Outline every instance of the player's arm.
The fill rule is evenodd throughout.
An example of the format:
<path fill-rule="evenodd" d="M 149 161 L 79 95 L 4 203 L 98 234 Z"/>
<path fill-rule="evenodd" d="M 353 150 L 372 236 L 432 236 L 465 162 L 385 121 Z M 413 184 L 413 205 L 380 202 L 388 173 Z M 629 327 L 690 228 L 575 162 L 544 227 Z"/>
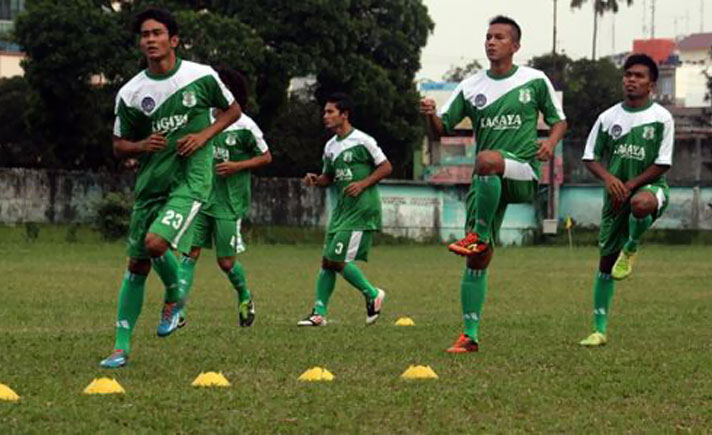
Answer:
<path fill-rule="evenodd" d="M 553 156 L 556 145 L 561 141 L 568 127 L 566 119 L 561 102 L 557 97 L 555 90 L 549 79 L 544 75 L 542 80 L 536 82 L 535 89 L 537 96 L 538 107 L 544 116 L 544 120 L 550 127 L 549 136 L 545 140 L 538 141 L 539 147 L 536 156 L 539 160 L 546 161 L 550 160 Z"/>
<path fill-rule="evenodd" d="M 434 140 L 438 140 L 444 133 L 442 121 L 438 115 L 437 117 L 436 104 L 435 100 L 429 98 L 425 98 L 420 101 L 420 112 L 425 116 L 427 127 L 429 137 Z"/>
<path fill-rule="evenodd" d="M 553 157 L 555 148 L 556 146 L 563 137 L 568 127 L 566 120 L 561 120 L 551 126 L 548 138 L 543 140 L 538 141 L 539 147 L 536 156 L 540 161 L 548 161 Z"/>
<path fill-rule="evenodd" d="M 630 193 L 623 182 L 608 171 L 600 162 L 602 156 L 604 151 L 608 145 L 608 138 L 604 131 L 602 118 L 599 116 L 588 136 L 582 159 L 585 165 L 590 172 L 599 179 L 603 181 L 606 190 L 611 198 L 614 208 L 617 209 L 623 204 Z"/>
<path fill-rule="evenodd" d="M 389 175 L 392 171 L 392 164 L 387 160 L 383 160 L 370 175 L 362 180 L 349 184 L 344 190 L 344 194 L 354 197 L 358 196 L 367 188 L 376 184 Z"/>
<path fill-rule="evenodd" d="M 146 139 L 136 142 L 114 135 L 112 138 L 114 155 L 119 158 L 129 158 L 136 157 L 144 153 L 153 153 L 163 150 L 167 145 L 165 137 L 159 133 L 153 133 Z"/>
<path fill-rule="evenodd" d="M 420 101 L 420 111 L 426 118 L 427 125 L 430 139 L 437 140 L 442 136 L 452 134 L 454 127 L 464 119 L 466 102 L 462 89 L 462 83 L 460 83 L 443 107 L 440 115 L 438 115 L 435 101 L 431 98 L 425 98 Z"/>
<path fill-rule="evenodd" d="M 632 192 L 641 187 L 645 185 L 655 181 L 659 178 L 666 172 L 670 169 L 670 165 L 662 165 L 654 164 L 649 167 L 641 174 L 631 179 L 624 183 L 627 189 Z"/>
<path fill-rule="evenodd" d="M 271 163 L 272 159 L 271 153 L 267 150 L 262 154 L 243 161 L 234 161 L 222 162 L 216 165 L 216 171 L 219 176 L 225 177 L 241 171 L 252 170 L 265 166 Z"/>
<path fill-rule="evenodd" d="M 234 100 L 227 109 L 218 114 L 214 122 L 209 126 L 203 130 L 197 133 L 187 135 L 177 140 L 177 151 L 180 156 L 189 156 L 197 150 L 202 147 L 214 136 L 219 133 L 239 119 L 242 114 L 241 106 Z"/>
<path fill-rule="evenodd" d="M 325 173 L 319 174 L 311 173 L 307 173 L 303 179 L 304 185 L 310 187 L 327 187 L 333 183 L 333 175 Z"/>

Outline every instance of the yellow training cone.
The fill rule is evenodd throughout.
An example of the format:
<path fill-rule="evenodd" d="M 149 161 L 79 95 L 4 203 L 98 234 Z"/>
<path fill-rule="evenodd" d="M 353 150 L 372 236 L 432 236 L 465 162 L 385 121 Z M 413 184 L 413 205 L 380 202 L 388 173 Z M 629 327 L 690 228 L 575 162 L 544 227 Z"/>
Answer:
<path fill-rule="evenodd" d="M 404 379 L 436 379 L 439 377 L 433 370 L 430 366 L 424 366 L 420 365 L 414 366 L 412 365 L 400 376 Z"/>
<path fill-rule="evenodd" d="M 4 384 L 0 384 L 0 400 L 8 401 L 12 401 L 14 402 L 19 400 L 19 397 L 17 393 L 8 386 Z"/>
<path fill-rule="evenodd" d="M 115 379 L 111 378 L 104 377 L 102 378 L 94 379 L 83 391 L 84 394 L 123 394 L 126 392 L 123 388 Z"/>
<path fill-rule="evenodd" d="M 226 387 L 231 386 L 229 382 L 221 372 L 215 372 L 211 371 L 206 373 L 201 372 L 192 383 L 191 386 L 210 387 Z"/>
<path fill-rule="evenodd" d="M 334 375 L 326 369 L 316 366 L 304 372 L 298 379 L 300 381 L 331 381 L 334 379 Z"/>
<path fill-rule="evenodd" d="M 412 318 L 408 317 L 402 317 L 396 320 L 395 325 L 397 326 L 414 326 L 415 324 Z"/>

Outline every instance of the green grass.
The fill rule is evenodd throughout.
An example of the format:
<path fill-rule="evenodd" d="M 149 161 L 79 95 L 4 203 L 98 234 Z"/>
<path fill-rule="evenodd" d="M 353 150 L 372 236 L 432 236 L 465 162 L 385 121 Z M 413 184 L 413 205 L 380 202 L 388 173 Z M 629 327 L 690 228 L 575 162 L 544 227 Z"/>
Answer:
<path fill-rule="evenodd" d="M 114 372 L 98 369 L 98 362 L 112 350 L 117 291 L 125 263 L 122 243 L 102 243 L 91 233 L 79 230 L 76 243 L 66 243 L 64 233 L 42 228 L 35 242 L 26 241 L 22 228 L 0 228 L 0 380 L 22 395 L 19 403 L 0 403 L 0 432 L 174 432 L 269 433 L 360 432 L 364 433 L 549 432 L 706 432 L 712 425 L 711 246 L 644 246 L 633 277 L 617 286 L 607 348 L 582 350 L 575 344 L 590 332 L 591 284 L 598 257 L 595 248 L 542 247 L 499 249 L 492 265 L 479 354 L 451 356 L 443 352 L 460 331 L 459 284 L 463 262 L 440 246 L 377 246 L 371 251 L 371 261 L 363 267 L 370 279 L 388 292 L 383 318 L 374 327 L 364 327 L 365 309 L 361 296 L 339 278 L 330 309 L 330 325 L 324 329 L 298 329 L 294 323 L 310 311 L 321 246 L 252 244 L 242 257 L 257 304 L 258 318 L 252 329 L 237 328 L 233 291 L 214 263 L 213 251 L 206 251 L 198 266 L 187 327 L 164 340 L 154 336 L 163 292 L 155 276 L 149 278 L 144 309 L 135 332 L 131 366 Z M 128 392 L 121 397 L 84 396 L 80 392 L 94 377 L 114 376 Z M 222 371 L 233 385 L 227 389 L 196 389 L 189 384 L 202 371 Z M 398 376 L 411 364 L 429 364 L 441 377 L 435 381 L 402 381 Z M 315 365 L 326 366 L 337 378 L 331 383 L 304 384 L 296 381 L 301 372 Z M 401 315 L 413 316 L 416 327 L 394 327 L 393 322 Z"/>

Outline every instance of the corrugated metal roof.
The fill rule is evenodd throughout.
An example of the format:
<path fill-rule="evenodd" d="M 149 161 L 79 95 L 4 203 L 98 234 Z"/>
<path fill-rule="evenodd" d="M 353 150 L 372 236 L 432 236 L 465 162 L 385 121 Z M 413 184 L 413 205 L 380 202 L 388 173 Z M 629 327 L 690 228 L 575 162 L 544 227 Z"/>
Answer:
<path fill-rule="evenodd" d="M 708 49 L 712 48 L 712 33 L 697 33 L 686 37 L 678 43 L 678 49 L 681 51 Z"/>

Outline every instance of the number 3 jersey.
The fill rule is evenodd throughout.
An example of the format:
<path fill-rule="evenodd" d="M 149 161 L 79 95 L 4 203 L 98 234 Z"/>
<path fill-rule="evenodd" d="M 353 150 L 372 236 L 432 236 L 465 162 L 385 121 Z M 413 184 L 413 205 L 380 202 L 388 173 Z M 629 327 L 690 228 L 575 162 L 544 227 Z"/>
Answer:
<path fill-rule="evenodd" d="M 631 108 L 619 103 L 603 112 L 598 118 L 589 135 L 582 159 L 586 161 L 598 161 L 608 158 L 608 171 L 623 182 L 627 181 L 641 174 L 653 164 L 668 166 L 672 164 L 674 133 L 674 122 L 671 114 L 657 103 L 650 102 L 641 108 Z M 666 186 L 666 179 L 662 176 L 649 184 Z"/>
<path fill-rule="evenodd" d="M 344 189 L 352 183 L 367 178 L 375 169 L 379 165 L 388 160 L 374 138 L 359 130 L 353 129 L 348 135 L 342 138 L 335 136 L 326 143 L 323 158 L 323 173 L 332 176 L 337 199 L 337 203 L 333 210 L 328 228 L 328 233 L 334 233 L 340 231 L 377 230 L 381 229 L 381 203 L 377 185 L 373 185 L 365 189 L 355 198 L 344 193 Z"/>

